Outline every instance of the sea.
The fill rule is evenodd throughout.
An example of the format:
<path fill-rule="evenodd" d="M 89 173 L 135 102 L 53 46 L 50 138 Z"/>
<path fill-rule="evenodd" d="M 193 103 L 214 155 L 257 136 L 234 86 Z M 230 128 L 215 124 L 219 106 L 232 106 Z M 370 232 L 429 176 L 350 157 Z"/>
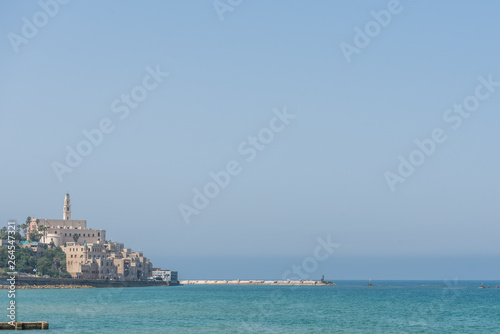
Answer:
<path fill-rule="evenodd" d="M 288 333 L 494 333 L 500 333 L 500 288 L 494 288 L 500 281 L 371 281 L 372 287 L 365 281 L 336 281 L 334 286 L 273 286 L 193 285 L 162 287 L 84 289 L 47 289 L 17 290 L 16 301 L 17 321 L 49 321 L 51 333 Z M 0 290 L 6 296 L 1 298 L 3 306 L 7 306 L 7 290 Z M 480 289 L 481 285 L 492 287 Z"/>

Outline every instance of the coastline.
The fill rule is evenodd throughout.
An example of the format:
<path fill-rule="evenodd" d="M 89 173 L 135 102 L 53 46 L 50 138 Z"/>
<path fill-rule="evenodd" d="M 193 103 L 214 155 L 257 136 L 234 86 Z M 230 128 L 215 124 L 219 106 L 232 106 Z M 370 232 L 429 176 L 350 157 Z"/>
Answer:
<path fill-rule="evenodd" d="M 93 280 L 64 278 L 49 278 L 35 277 L 17 276 L 15 285 L 17 289 L 60 289 L 83 288 L 113 288 L 136 287 L 167 286 L 169 286 L 169 283 L 164 281 L 130 281 L 108 280 Z M 7 283 L 8 276 L 0 276 L 0 288 L 4 289 L 9 286 Z"/>
<path fill-rule="evenodd" d="M 96 288 L 94 287 L 89 285 L 85 285 L 74 284 L 70 285 L 20 285 L 16 286 L 16 290 L 27 289 L 85 289 Z M 9 289 L 9 286 L 5 285 L 0 285 L 0 289 Z"/>
<path fill-rule="evenodd" d="M 164 281 L 120 281 L 98 280 L 81 280 L 62 278 L 19 277 L 16 277 L 16 289 L 76 289 L 85 288 L 144 287 L 159 286 L 192 285 L 256 285 L 279 286 L 326 286 L 330 285 L 335 286 L 336 284 L 330 281 L 300 280 L 209 280 L 181 280 L 176 284 L 169 284 Z M 10 285 L 4 284 L 0 284 L 0 289 L 8 289 Z M 8 277 L 0 277 L 0 281 L 4 283 Z"/>

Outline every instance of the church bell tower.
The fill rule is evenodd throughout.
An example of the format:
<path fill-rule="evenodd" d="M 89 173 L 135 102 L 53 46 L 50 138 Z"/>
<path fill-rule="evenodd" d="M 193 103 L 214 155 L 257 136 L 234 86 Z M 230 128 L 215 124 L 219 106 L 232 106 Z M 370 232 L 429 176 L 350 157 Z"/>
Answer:
<path fill-rule="evenodd" d="M 70 196 L 68 192 L 65 196 L 63 211 L 63 219 L 66 220 L 71 220 L 71 211 Z"/>

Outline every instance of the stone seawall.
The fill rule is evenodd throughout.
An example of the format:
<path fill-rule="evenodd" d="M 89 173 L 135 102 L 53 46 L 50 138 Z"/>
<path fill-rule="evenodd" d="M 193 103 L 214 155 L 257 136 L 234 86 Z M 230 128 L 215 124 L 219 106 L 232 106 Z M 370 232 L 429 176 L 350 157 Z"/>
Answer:
<path fill-rule="evenodd" d="M 54 288 L 61 288 L 61 286 L 72 286 L 76 288 L 83 287 L 105 288 L 120 287 L 138 287 L 161 286 L 168 286 L 167 282 L 163 281 L 121 281 L 99 280 L 85 280 L 66 278 L 50 278 L 30 277 L 16 276 L 16 286 L 19 287 L 30 286 L 37 287 L 44 286 L 47 288 L 50 286 Z M 0 281 L 2 284 L 6 284 L 6 280 L 9 276 L 0 276 Z"/>
<path fill-rule="evenodd" d="M 74 289 L 95 288 L 95 287 L 87 285 L 83 285 L 74 284 L 70 285 L 17 285 L 16 288 L 17 290 L 28 289 Z M 10 289 L 10 285 L 0 285 L 0 289 Z"/>

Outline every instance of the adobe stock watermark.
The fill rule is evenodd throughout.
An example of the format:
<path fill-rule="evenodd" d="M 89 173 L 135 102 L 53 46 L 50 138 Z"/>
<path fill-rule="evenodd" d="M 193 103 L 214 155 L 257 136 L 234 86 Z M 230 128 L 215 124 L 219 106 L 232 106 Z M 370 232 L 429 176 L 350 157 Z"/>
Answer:
<path fill-rule="evenodd" d="M 417 168 L 423 165 L 427 158 L 431 157 L 435 152 L 439 144 L 442 144 L 447 141 L 448 136 L 443 128 L 436 128 L 431 131 L 430 136 L 421 140 L 417 139 L 414 142 L 416 148 L 406 157 L 402 155 L 398 156 L 399 163 L 396 172 L 388 171 L 384 172 L 384 177 L 391 192 L 395 192 L 397 183 L 403 183 L 414 174 Z M 466 96 L 461 103 L 455 104 L 444 112 L 442 117 L 445 123 L 455 130 L 459 129 L 462 125 L 464 119 L 468 119 L 473 113 L 479 109 L 481 102 L 487 100 L 495 92 L 497 87 L 500 87 L 500 82 L 494 81 L 490 73 L 486 79 L 483 75 L 478 77 L 479 84 L 476 87 L 473 94 Z"/>
<path fill-rule="evenodd" d="M 243 0 L 213 0 L 212 4 L 220 20 L 220 21 L 224 21 L 225 17 L 224 16 L 226 12 L 232 12 L 234 9 L 242 4 Z"/>
<path fill-rule="evenodd" d="M 388 27 L 394 16 L 401 13 L 404 9 L 399 0 L 389 0 L 387 4 L 387 8 L 378 11 L 372 10 L 369 12 L 373 19 L 369 21 L 364 25 L 363 29 L 356 25 L 353 29 L 355 33 L 352 44 L 342 41 L 339 45 L 341 51 L 345 59 L 348 64 L 352 62 L 352 56 L 355 54 L 360 54 L 362 50 L 369 46 L 373 39 L 379 36 L 383 28 Z"/>
<path fill-rule="evenodd" d="M 227 188 L 233 178 L 238 175 L 243 171 L 242 163 L 236 160 L 231 160 L 225 164 L 224 170 L 216 172 L 210 171 L 208 174 L 212 181 L 208 182 L 199 188 L 197 187 L 193 188 L 192 206 L 181 202 L 178 206 L 181 215 L 185 223 L 189 224 L 193 215 L 198 215 L 209 205 L 211 200 L 215 199 L 220 194 L 223 189 Z M 274 109 L 273 112 L 274 116 L 269 121 L 268 126 L 259 130 L 256 135 L 250 136 L 238 145 L 237 150 L 238 154 L 243 157 L 247 163 L 254 161 L 259 154 L 270 144 L 274 141 L 276 135 L 283 131 L 297 116 L 289 113 L 285 106 L 282 110 Z"/>
<path fill-rule="evenodd" d="M 267 322 L 272 316 L 271 310 L 282 309 L 288 305 L 293 305 L 293 303 L 287 299 L 288 294 L 283 293 L 285 287 L 292 291 L 300 289 L 300 285 L 288 285 L 277 287 L 268 295 L 271 297 L 264 302 L 254 302 L 253 310 L 257 310 L 238 326 L 239 333 L 274 333 L 277 332 L 267 326 Z M 317 237 L 317 242 L 312 255 L 304 258 L 299 265 L 294 264 L 282 274 L 282 280 L 286 281 L 290 280 L 301 281 L 310 279 L 311 274 L 317 271 L 320 263 L 328 260 L 334 253 L 336 249 L 340 248 L 340 244 L 333 242 L 330 234 L 325 238 Z"/>
<path fill-rule="evenodd" d="M 10 31 L 7 35 L 7 37 L 15 53 L 18 54 L 21 46 L 27 44 L 38 35 L 39 31 L 48 24 L 50 20 L 58 14 L 61 6 L 67 4 L 71 0 L 40 0 L 38 3 L 40 10 L 34 13 L 30 19 L 23 16 L 21 20 L 23 23 L 20 30 L 21 35 Z"/>
<path fill-rule="evenodd" d="M 8 287 L 7 293 L 8 292 L 7 296 L 9 300 L 7 309 L 9 321 L 8 324 L 15 328 L 16 316 L 16 275 L 18 274 L 16 271 L 16 254 L 15 249 L 16 241 L 14 236 L 16 231 L 16 225 L 17 225 L 15 221 L 9 221 L 7 227 L 7 234 L 8 238 L 7 243 L 7 263 L 3 263 L 2 265 L 11 271 L 7 272 L 8 278 L 6 279 Z"/>
<path fill-rule="evenodd" d="M 103 117 L 97 124 L 95 128 L 89 129 L 84 128 L 81 132 L 83 138 L 73 147 L 69 145 L 65 146 L 66 156 L 64 162 L 52 161 L 51 166 L 59 182 L 63 182 L 63 176 L 67 173 L 71 173 L 83 162 L 84 158 L 90 155 L 94 149 L 101 145 L 105 139 L 105 135 L 111 134 L 116 129 L 116 124 L 110 117 Z M 147 73 L 142 79 L 141 84 L 134 86 L 128 93 L 124 93 L 111 102 L 110 108 L 112 113 L 116 115 L 121 122 L 128 118 L 132 110 L 137 109 L 141 103 L 148 97 L 149 93 L 157 89 L 159 86 L 169 74 L 162 71 L 158 64 L 154 69 L 148 65 L 145 69 Z"/>

